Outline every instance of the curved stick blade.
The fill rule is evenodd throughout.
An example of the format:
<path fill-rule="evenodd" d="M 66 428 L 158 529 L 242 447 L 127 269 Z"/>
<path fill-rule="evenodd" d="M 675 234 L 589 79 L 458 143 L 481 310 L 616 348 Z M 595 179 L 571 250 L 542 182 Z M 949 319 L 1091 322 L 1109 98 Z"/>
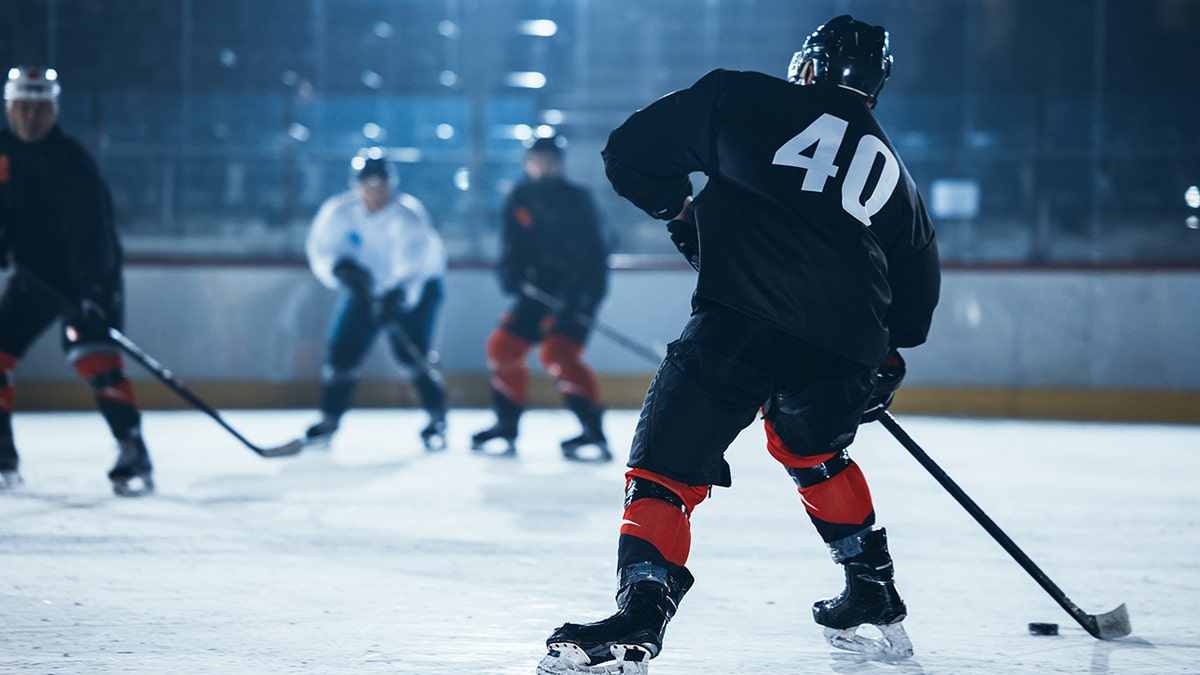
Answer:
<path fill-rule="evenodd" d="M 1127 636 L 1132 632 L 1131 624 L 1125 604 L 1123 603 L 1115 609 L 1105 613 L 1096 615 L 1088 615 L 1084 628 L 1094 637 L 1104 640 L 1114 639 Z"/>
<path fill-rule="evenodd" d="M 298 454 L 304 448 L 304 441 L 301 439 L 296 439 L 283 445 L 274 447 L 264 448 L 254 448 L 259 455 L 267 458 L 284 457 Z"/>

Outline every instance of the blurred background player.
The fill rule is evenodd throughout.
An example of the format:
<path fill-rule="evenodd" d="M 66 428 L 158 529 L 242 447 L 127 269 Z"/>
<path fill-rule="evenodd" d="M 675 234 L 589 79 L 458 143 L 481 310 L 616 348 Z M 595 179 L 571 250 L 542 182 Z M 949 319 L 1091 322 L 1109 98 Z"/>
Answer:
<path fill-rule="evenodd" d="M 0 489 L 21 482 L 11 423 L 15 396 L 14 369 L 29 347 L 56 318 L 62 318 L 61 346 L 78 373 L 92 387 L 96 402 L 119 446 L 118 458 L 108 475 L 117 496 L 135 496 L 153 492 L 152 465 L 140 430 L 140 413 L 131 383 L 125 376 L 122 356 L 107 335 L 109 326 L 120 328 L 123 322 L 122 252 L 116 231 L 109 192 L 93 159 L 79 143 L 63 134 L 57 123 L 60 86 L 54 69 L 22 66 L 10 69 L 4 91 L 8 128 L 0 132 L 0 259 L 15 266 L 0 299 Z"/>
<path fill-rule="evenodd" d="M 794 479 L 812 523 L 845 573 L 846 585 L 840 596 L 816 602 L 812 614 L 832 646 L 899 659 L 913 652 L 902 625 L 907 610 L 895 587 L 885 531 L 878 527 L 866 479 L 847 453 L 860 423 L 881 416 L 905 373 L 897 348 L 924 343 L 939 293 L 940 271 L 933 230 L 915 185 L 871 111 L 892 66 L 886 30 L 839 15 L 810 35 L 792 60 L 787 81 L 758 73 L 717 70 L 634 114 L 612 133 L 604 152 L 606 172 L 616 191 L 652 216 L 665 220 L 676 246 L 699 270 L 691 317 L 651 384 L 633 440 L 618 547 L 618 613 L 593 624 L 565 624 L 552 633 L 538 673 L 645 673 L 645 662 L 660 652 L 665 628 L 694 579 L 685 566 L 690 550 L 690 516 L 715 486 L 732 484 L 724 450 L 762 409 L 769 451 Z M 691 171 L 703 171 L 710 180 L 692 204 Z M 857 628 L 868 624 L 879 628 L 860 635 Z"/>
<path fill-rule="evenodd" d="M 447 401 L 442 378 L 435 365 L 437 358 L 431 347 L 444 294 L 443 279 L 446 269 L 446 250 L 424 206 L 413 196 L 396 190 L 398 178 L 379 147 L 362 151 L 352 160 L 352 189 L 329 198 L 317 212 L 305 248 L 312 271 L 326 287 L 341 290 L 331 322 L 322 377 L 320 404 L 322 419 L 307 430 L 305 439 L 315 446 L 327 445 L 352 402 L 354 390 L 360 378 L 360 367 L 381 328 L 386 330 L 393 356 L 408 369 L 420 402 L 430 419 L 419 435 L 427 449 L 441 449 L 445 443 Z"/>
<path fill-rule="evenodd" d="M 472 437 L 472 447 L 480 451 L 490 440 L 499 439 L 506 443 L 504 454 L 514 454 L 519 419 L 526 405 L 530 376 L 526 358 L 533 344 L 540 342 L 539 360 L 556 384 L 565 405 L 577 415 L 582 427 L 581 435 L 561 442 L 562 451 L 567 459 L 588 461 L 612 459 L 602 427 L 599 385 L 595 373 L 581 360 L 590 324 L 607 290 L 607 251 L 598 214 L 589 190 L 566 180 L 563 174 L 563 151 L 556 138 L 538 138 L 527 151 L 524 164 L 526 179 L 515 187 L 503 207 L 502 251 L 497 268 L 503 292 L 517 297 L 486 343 L 496 424 Z"/>

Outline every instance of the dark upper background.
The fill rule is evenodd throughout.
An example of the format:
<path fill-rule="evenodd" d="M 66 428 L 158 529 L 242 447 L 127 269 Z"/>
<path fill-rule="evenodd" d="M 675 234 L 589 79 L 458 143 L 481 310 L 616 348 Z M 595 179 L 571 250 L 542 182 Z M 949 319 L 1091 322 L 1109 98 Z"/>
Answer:
<path fill-rule="evenodd" d="M 57 67 L 63 87 L 61 126 L 94 151 L 112 188 L 127 249 L 140 256 L 298 258 L 309 220 L 324 197 L 347 187 L 349 158 L 362 146 L 384 145 L 400 168 L 402 187 L 426 201 L 457 260 L 483 260 L 494 254 L 498 205 L 519 173 L 523 141 L 547 123 L 568 138 L 567 174 L 594 187 L 619 254 L 671 254 L 663 228 L 617 198 L 607 186 L 598 156 L 609 131 L 632 111 L 718 67 L 784 74 L 791 55 L 816 25 L 842 12 L 889 28 L 896 65 L 876 111 L 927 198 L 948 263 L 964 265 L 1200 266 L 1200 194 L 1189 205 L 1187 188 L 1200 184 L 1200 0 L 863 0 L 859 1 L 697 0 L 17 0 L 0 4 L 0 64 L 41 63 Z"/>

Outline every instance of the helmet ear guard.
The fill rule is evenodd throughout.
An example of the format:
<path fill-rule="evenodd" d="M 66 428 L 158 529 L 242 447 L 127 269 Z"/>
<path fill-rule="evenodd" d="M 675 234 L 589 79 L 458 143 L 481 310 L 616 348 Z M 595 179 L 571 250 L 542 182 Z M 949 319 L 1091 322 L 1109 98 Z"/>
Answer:
<path fill-rule="evenodd" d="M 807 37 L 801 50 L 793 55 L 788 71 L 788 81 L 803 85 L 813 82 L 822 82 L 836 85 L 862 95 L 869 105 L 874 105 L 885 81 L 889 78 L 893 61 L 889 48 L 889 34 L 884 28 L 857 21 L 848 15 L 841 15 L 825 23 Z"/>

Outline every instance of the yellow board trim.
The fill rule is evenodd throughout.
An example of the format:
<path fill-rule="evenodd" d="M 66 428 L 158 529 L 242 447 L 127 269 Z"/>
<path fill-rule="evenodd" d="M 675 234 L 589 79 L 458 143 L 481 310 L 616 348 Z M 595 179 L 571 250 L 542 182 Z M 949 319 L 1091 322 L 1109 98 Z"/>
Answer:
<path fill-rule="evenodd" d="M 1200 392 L 1157 390 L 1014 389 L 903 386 L 891 409 L 896 414 L 1001 418 L 1188 424 L 1200 424 Z M 186 386 L 216 409 L 299 409 L 316 408 L 320 387 L 319 381 L 276 383 L 258 382 L 190 381 Z M 32 382 L 21 380 L 17 389 L 17 411 L 94 410 L 90 389 L 81 381 Z M 616 409 L 639 409 L 653 375 L 641 374 L 599 376 L 604 406 Z M 364 380 L 354 396 L 357 408 L 415 407 L 418 403 L 409 386 L 403 381 Z M 446 375 L 448 397 L 452 407 L 479 408 L 491 406 L 487 375 L 479 373 Z M 146 410 L 188 409 L 190 405 L 157 381 L 138 379 L 134 385 L 141 407 Z M 532 378 L 528 408 L 554 408 L 563 405 L 550 378 L 537 375 Z"/>

